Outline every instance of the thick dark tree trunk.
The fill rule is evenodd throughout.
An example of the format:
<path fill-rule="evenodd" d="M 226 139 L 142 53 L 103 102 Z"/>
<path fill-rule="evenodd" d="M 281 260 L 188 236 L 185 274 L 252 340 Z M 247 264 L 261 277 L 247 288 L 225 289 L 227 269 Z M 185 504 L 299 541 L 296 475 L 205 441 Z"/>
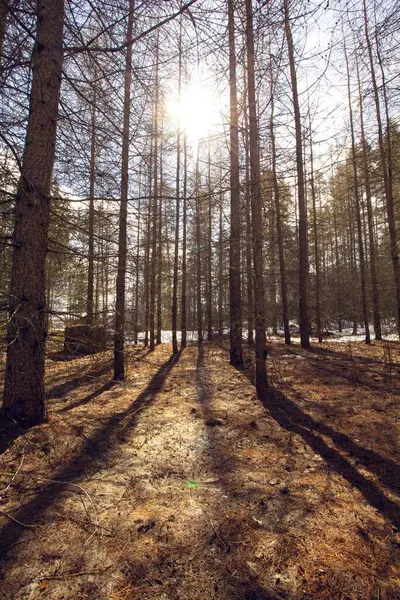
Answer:
<path fill-rule="evenodd" d="M 229 283 L 230 299 L 230 363 L 234 365 L 243 365 L 242 348 L 241 296 L 241 295 L 240 234 L 241 223 L 240 214 L 240 189 L 239 166 L 239 143 L 236 65 L 234 7 L 233 0 L 228 0 L 229 56 L 230 100 L 230 191 L 231 205 Z"/>
<path fill-rule="evenodd" d="M 50 207 L 50 191 L 55 152 L 56 131 L 63 57 L 64 0 L 56 0 L 49 4 L 46 0 L 37 0 L 37 33 L 32 57 L 33 73 L 29 117 L 21 175 L 17 191 L 15 211 L 15 224 L 13 238 L 13 256 L 10 291 L 10 310 L 7 334 L 7 356 L 3 410 L 6 415 L 26 426 L 43 422 L 46 417 L 44 382 L 45 343 L 46 338 L 45 273 Z"/>
<path fill-rule="evenodd" d="M 308 311 L 308 271 L 309 267 L 308 254 L 308 234 L 307 211 L 305 195 L 304 174 L 304 167 L 302 145 L 302 139 L 301 120 L 298 93 L 296 68 L 294 54 L 294 47 L 290 23 L 288 0 L 284 0 L 284 15 L 286 39 L 288 48 L 293 103 L 296 135 L 296 159 L 297 175 L 299 218 L 299 319 L 301 346 L 304 348 L 310 348 L 310 341 Z"/>
<path fill-rule="evenodd" d="M 129 12 L 127 32 L 126 36 L 127 48 L 124 82 L 124 104 L 123 109 L 124 113 L 123 126 L 122 155 L 121 182 L 121 196 L 119 224 L 118 261 L 117 270 L 116 293 L 115 338 L 114 349 L 114 380 L 124 380 L 125 376 L 124 343 L 125 313 L 125 293 L 126 273 L 127 251 L 127 219 L 128 197 L 129 175 L 129 141 L 130 123 L 131 101 L 132 61 L 132 41 L 134 10 L 134 0 L 130 0 L 129 5 Z"/>
<path fill-rule="evenodd" d="M 265 393 L 267 386 L 266 355 L 265 322 L 265 303 L 263 273 L 263 250 L 261 196 L 260 165 L 256 105 L 254 63 L 254 46 L 253 29 L 252 0 L 246 0 L 246 30 L 247 52 L 248 88 L 249 122 L 250 128 L 250 148 L 251 182 L 252 223 L 253 245 L 254 287 L 255 322 L 256 338 L 255 350 L 256 366 L 256 387 L 259 394 Z"/>

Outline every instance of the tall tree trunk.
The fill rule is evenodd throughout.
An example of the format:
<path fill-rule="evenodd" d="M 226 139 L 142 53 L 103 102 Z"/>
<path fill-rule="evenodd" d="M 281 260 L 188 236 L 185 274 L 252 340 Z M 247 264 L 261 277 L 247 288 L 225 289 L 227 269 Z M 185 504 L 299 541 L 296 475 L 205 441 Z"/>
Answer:
<path fill-rule="evenodd" d="M 173 275 L 172 310 L 172 350 L 174 354 L 178 353 L 177 330 L 178 296 L 178 270 L 179 248 L 179 230 L 180 208 L 180 172 L 181 164 L 180 160 L 181 148 L 181 132 L 180 121 L 178 120 L 177 132 L 176 169 L 176 196 L 175 219 L 175 235 L 174 252 Z M 178 47 L 178 106 L 180 106 L 181 98 L 182 72 L 182 18 L 180 18 L 180 25 Z"/>
<path fill-rule="evenodd" d="M 252 243 L 251 199 L 250 157 L 248 116 L 247 101 L 244 109 L 245 113 L 245 138 L 246 142 L 245 153 L 245 200 L 246 222 L 246 264 L 247 318 L 247 342 L 251 347 L 254 343 L 254 301 L 253 278 Z"/>
<path fill-rule="evenodd" d="M 199 161 L 199 147 L 197 147 L 197 154 L 195 170 L 196 170 L 195 177 L 195 192 L 196 200 L 195 213 L 196 257 L 196 297 L 197 319 L 197 324 L 198 344 L 202 343 L 203 339 L 202 308 L 202 301 L 201 276 L 202 272 L 201 265 L 201 238 L 200 221 L 201 217 L 200 200 L 201 202 L 200 193 L 200 184 Z"/>
<path fill-rule="evenodd" d="M 355 236 L 353 226 L 353 217 L 351 207 L 350 180 L 347 180 L 347 198 L 348 220 L 349 249 L 350 265 L 350 272 L 351 280 L 349 283 L 351 287 L 351 300 L 352 312 L 353 328 L 352 335 L 356 335 L 358 330 L 358 313 L 357 292 L 356 288 L 353 284 L 358 278 L 355 244 Z"/>
<path fill-rule="evenodd" d="M 317 218 L 316 197 L 314 175 L 313 146 L 311 121 L 311 117 L 309 114 L 310 122 L 310 179 L 312 203 L 313 219 L 314 254 L 315 266 L 315 287 L 316 309 L 316 321 L 318 342 L 322 344 L 322 324 L 321 317 L 320 294 L 320 269 L 318 225 Z"/>
<path fill-rule="evenodd" d="M 270 67 L 271 87 L 270 108 L 271 106 L 270 125 L 271 149 L 272 170 L 274 191 L 275 209 L 277 231 L 280 275 L 281 287 L 282 318 L 284 330 L 285 344 L 291 344 L 288 311 L 288 305 L 287 286 L 285 265 L 282 226 L 281 210 L 280 193 L 278 180 L 276 162 L 276 146 L 274 124 L 274 88 L 273 77 L 272 60 L 271 58 Z"/>
<path fill-rule="evenodd" d="M 336 208 L 334 203 L 333 208 L 333 214 L 334 236 L 334 244 L 335 264 L 336 282 L 337 282 L 335 298 L 338 312 L 337 314 L 338 320 L 338 328 L 339 332 L 342 332 L 342 325 L 343 307 L 342 296 L 343 292 L 342 277 L 342 271 L 340 262 L 339 257 L 338 238 L 337 217 Z"/>
<path fill-rule="evenodd" d="M 183 179 L 183 209 L 182 238 L 182 271 L 181 294 L 181 349 L 186 348 L 187 342 L 187 137 L 184 133 L 184 148 L 183 146 L 184 161 L 183 170 L 184 168 Z"/>
<path fill-rule="evenodd" d="M 108 317 L 109 295 L 109 264 L 106 256 L 105 261 L 104 269 L 105 271 L 105 293 L 104 314 L 104 326 L 107 327 L 109 326 Z M 108 244 L 106 247 L 106 251 L 108 251 Z"/>
<path fill-rule="evenodd" d="M 307 211 L 305 195 L 303 154 L 302 149 L 302 136 L 301 119 L 299 103 L 296 68 L 294 54 L 294 47 L 292 33 L 290 23 L 288 0 L 283 1 L 284 11 L 285 31 L 288 48 L 293 103 L 296 135 L 296 163 L 298 195 L 299 225 L 299 318 L 301 344 L 302 348 L 310 348 L 310 341 L 308 311 L 308 234 Z"/>
<path fill-rule="evenodd" d="M 262 215 L 261 204 L 260 159 L 259 155 L 258 132 L 255 91 L 254 56 L 253 20 L 252 9 L 252 0 L 246 0 L 246 29 L 247 51 L 248 92 L 250 142 L 251 186 L 252 221 L 253 247 L 254 281 L 255 326 L 256 334 L 256 345 L 255 349 L 256 369 L 256 387 L 259 394 L 265 392 L 267 388 L 266 353 L 265 324 L 265 303 L 263 273 Z"/>
<path fill-rule="evenodd" d="M 150 142 L 149 164 L 148 181 L 148 195 L 147 212 L 146 231 L 144 277 L 145 309 L 145 324 L 144 322 L 145 333 L 144 344 L 146 348 L 149 344 L 149 326 L 150 304 L 150 250 L 151 228 L 152 202 L 152 195 L 153 191 L 152 187 L 153 181 L 153 130 L 154 122 L 152 122 Z"/>
<path fill-rule="evenodd" d="M 222 168 L 222 162 L 221 160 L 220 179 L 219 210 L 219 231 L 218 254 L 218 337 L 221 339 L 223 335 L 223 191 Z"/>
<path fill-rule="evenodd" d="M 100 254 L 100 250 L 101 248 L 100 241 L 98 238 L 97 242 L 96 255 L 97 257 L 95 273 L 95 283 L 94 306 L 94 320 L 97 321 L 99 312 L 99 306 L 100 284 L 100 260 L 99 262 Z"/>
<path fill-rule="evenodd" d="M 5 414 L 25 425 L 31 425 L 43 422 L 46 417 L 44 382 L 45 344 L 46 336 L 45 273 L 50 207 L 50 192 L 54 158 L 63 55 L 64 0 L 56 0 L 50 3 L 45 0 L 37 0 L 37 33 L 32 56 L 33 76 L 30 98 L 30 109 L 21 174 L 16 197 L 12 268 L 10 290 L 10 309 L 7 333 L 7 357 L 3 409 Z"/>
<path fill-rule="evenodd" d="M 132 61 L 132 42 L 134 11 L 134 0 L 130 0 L 129 5 L 129 12 L 126 39 L 127 48 L 126 53 L 126 59 L 124 79 L 124 102 L 123 109 L 124 113 L 123 126 L 122 155 L 121 180 L 121 197 L 119 221 L 118 259 L 116 289 L 115 343 L 114 344 L 114 380 L 124 380 L 125 376 L 124 345 L 125 311 L 125 293 L 126 273 L 127 251 L 127 218 L 128 198 L 129 176 L 129 144 L 131 101 Z"/>
<path fill-rule="evenodd" d="M 137 235 L 136 260 L 135 280 L 134 299 L 134 344 L 137 345 L 138 343 L 138 336 L 139 314 L 139 274 L 140 252 L 140 225 L 141 203 L 141 175 L 139 172 L 139 197 L 138 208 L 137 231 Z"/>
<path fill-rule="evenodd" d="M 236 65 L 235 38 L 234 5 L 233 0 L 228 0 L 229 56 L 230 110 L 230 193 L 231 205 L 229 283 L 230 299 L 230 364 L 243 365 L 242 348 L 241 296 L 240 237 L 240 193 L 238 115 Z"/>
<path fill-rule="evenodd" d="M 269 243 L 270 265 L 270 287 L 271 309 L 270 308 L 271 316 L 271 322 L 272 334 L 276 336 L 278 332 L 277 301 L 276 272 L 276 250 L 275 227 L 276 219 L 275 212 L 275 208 L 273 196 L 273 192 L 272 191 L 269 200 L 269 211 L 270 217 L 268 225 L 269 225 Z"/>
<path fill-rule="evenodd" d="M 163 184 L 163 121 L 161 125 L 160 158 L 160 195 L 158 203 L 158 229 L 157 268 L 157 320 L 156 341 L 157 345 L 161 343 L 162 319 L 162 225 L 163 221 L 162 216 L 162 206 Z M 168 245 L 168 236 L 167 239 L 167 247 Z"/>
<path fill-rule="evenodd" d="M 213 337 L 212 316 L 212 196 L 211 173 L 211 157 L 210 136 L 208 142 L 208 205 L 207 224 L 208 228 L 207 243 L 207 292 L 206 296 L 207 308 L 207 340 L 211 341 Z"/>
<path fill-rule="evenodd" d="M 150 302 L 150 243 L 151 227 L 152 187 L 150 184 L 149 189 L 149 193 L 147 211 L 145 246 L 144 282 L 145 305 L 144 326 L 145 333 L 144 340 L 144 345 L 146 348 L 149 344 L 149 324 Z M 152 172 L 150 167 L 150 177 Z"/>
<path fill-rule="evenodd" d="M 368 308 L 366 286 L 365 261 L 362 229 L 360 199 L 358 175 L 354 128 L 353 113 L 351 99 L 350 74 L 347 53 L 345 47 L 345 57 L 347 73 L 347 85 L 351 135 L 352 147 L 352 162 L 354 181 L 354 194 L 356 206 L 356 215 L 358 239 L 359 253 L 360 272 L 362 305 L 364 325 L 365 325 L 365 340 L 368 345 L 370 342 L 370 337 L 368 315 Z"/>
<path fill-rule="evenodd" d="M 397 331 L 400 338 L 400 272 L 398 242 L 398 237 L 394 207 L 393 188 L 393 178 L 391 162 L 387 160 L 387 154 L 384 142 L 379 93 L 376 77 L 372 47 L 368 27 L 368 20 L 366 0 L 363 0 L 364 24 L 364 28 L 369 58 L 371 77 L 374 96 L 378 130 L 378 139 L 381 164 L 384 182 L 391 251 L 391 256 L 393 268 L 396 293 L 397 321 Z M 387 122 L 387 128 L 389 132 L 389 122 Z M 384 92 L 386 97 L 386 90 L 384 85 Z M 378 57 L 380 61 L 379 49 L 378 51 Z M 390 142 L 387 147 L 390 149 Z"/>
<path fill-rule="evenodd" d="M 157 223 L 158 201 L 158 114 L 159 92 L 159 40 L 157 36 L 155 75 L 155 94 L 154 117 L 153 161 L 154 161 L 153 169 L 154 175 L 152 209 L 152 234 L 151 251 L 150 274 L 150 307 L 149 311 L 150 333 L 150 351 L 154 351 L 155 347 L 155 336 L 156 282 L 157 252 Z"/>
<path fill-rule="evenodd" d="M 360 118 L 362 153 L 364 175 L 366 199 L 367 211 L 368 233 L 370 253 L 370 264 L 372 287 L 373 311 L 373 316 L 375 336 L 375 340 L 382 340 L 380 309 L 380 299 L 376 263 L 376 250 L 373 220 L 372 199 L 368 159 L 368 149 L 365 134 L 364 121 L 363 102 L 359 72 L 358 63 L 357 61 L 357 72 L 360 112 Z"/>
<path fill-rule="evenodd" d="M 96 109 L 97 101 L 96 84 L 92 81 L 93 93 L 91 111 L 91 145 L 90 164 L 89 187 L 89 203 L 88 226 L 88 271 L 87 294 L 87 315 L 86 320 L 88 325 L 92 326 L 94 323 L 94 207 L 95 185 L 96 142 Z M 96 72 L 95 70 L 93 79 L 96 80 Z"/>

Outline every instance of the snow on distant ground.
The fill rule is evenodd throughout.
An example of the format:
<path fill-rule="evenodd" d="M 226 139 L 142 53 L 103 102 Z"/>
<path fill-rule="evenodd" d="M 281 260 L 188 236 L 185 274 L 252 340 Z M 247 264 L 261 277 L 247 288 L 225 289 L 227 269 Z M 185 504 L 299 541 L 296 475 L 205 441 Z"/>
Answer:
<path fill-rule="evenodd" d="M 335 330 L 329 330 L 331 335 L 323 338 L 324 343 L 335 343 L 362 342 L 365 338 L 365 332 L 363 328 L 359 328 L 357 335 L 352 335 L 352 328 L 343 328 L 342 332 Z M 271 328 L 266 331 L 267 336 L 267 340 L 281 340 L 284 334 L 283 330 L 278 330 L 278 335 L 273 335 Z M 167 330 L 163 330 L 161 334 L 161 339 L 162 343 L 172 343 L 172 331 Z M 383 337 L 385 341 L 398 341 L 397 333 L 392 329 L 389 333 L 383 333 Z M 197 331 L 188 331 L 187 336 L 188 342 L 193 341 L 197 341 Z M 292 331 L 291 335 L 294 341 L 300 337 L 298 332 Z M 144 332 L 139 332 L 139 343 L 143 343 L 144 339 Z M 311 341 L 316 344 L 318 341 L 317 336 L 311 335 Z M 126 342 L 133 345 L 133 338 L 127 336 Z M 371 326 L 370 331 L 371 340 L 374 340 L 374 330 Z M 177 330 L 177 339 L 179 343 L 181 338 L 181 333 Z M 207 340 L 207 331 L 203 331 L 203 339 Z M 229 335 L 229 330 L 224 328 L 223 335 Z M 214 339 L 218 337 L 216 332 L 213 333 Z M 246 332 L 244 332 L 244 339 L 246 339 Z"/>

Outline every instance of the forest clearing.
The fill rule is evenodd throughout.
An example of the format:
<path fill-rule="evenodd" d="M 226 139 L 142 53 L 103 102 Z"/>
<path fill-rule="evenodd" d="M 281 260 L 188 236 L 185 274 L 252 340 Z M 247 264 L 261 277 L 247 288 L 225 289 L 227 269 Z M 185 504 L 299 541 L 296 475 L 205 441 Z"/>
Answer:
<path fill-rule="evenodd" d="M 1 599 L 22 598 L 140 600 L 150 599 L 247 599 L 396 599 L 400 591 L 399 536 L 399 459 L 400 347 L 392 342 L 390 363 L 382 343 L 321 344 L 310 352 L 275 341 L 271 343 L 268 365 L 274 394 L 263 402 L 257 399 L 249 368 L 240 371 L 227 364 L 228 344 L 191 345 L 180 354 L 171 356 L 171 345 L 162 343 L 153 354 L 142 347 L 129 347 L 127 378 L 124 383 L 111 382 L 112 362 L 111 352 L 66 361 L 48 361 L 46 384 L 50 423 L 32 428 L 1 451 Z"/>

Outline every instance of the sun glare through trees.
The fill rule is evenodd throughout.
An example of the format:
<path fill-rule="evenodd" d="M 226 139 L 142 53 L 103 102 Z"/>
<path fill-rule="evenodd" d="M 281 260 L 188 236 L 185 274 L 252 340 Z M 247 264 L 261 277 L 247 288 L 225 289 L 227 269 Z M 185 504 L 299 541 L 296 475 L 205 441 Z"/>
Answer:
<path fill-rule="evenodd" d="M 167 109 L 177 126 L 181 128 L 182 132 L 186 134 L 191 144 L 196 146 L 201 139 L 213 134 L 217 130 L 221 128 L 221 114 L 218 110 L 216 98 L 213 95 L 213 89 L 212 84 L 202 82 L 201 79 L 195 79 L 186 86 L 182 88 L 180 100 L 174 99 L 167 100 Z"/>

